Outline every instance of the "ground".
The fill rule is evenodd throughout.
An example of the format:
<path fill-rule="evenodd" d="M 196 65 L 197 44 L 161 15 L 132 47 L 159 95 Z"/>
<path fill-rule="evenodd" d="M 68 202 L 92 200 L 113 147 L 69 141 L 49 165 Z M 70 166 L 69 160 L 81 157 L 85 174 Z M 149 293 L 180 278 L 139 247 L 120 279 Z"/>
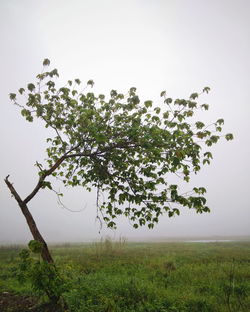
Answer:
<path fill-rule="evenodd" d="M 127 243 L 122 240 L 115 243 L 108 238 L 97 243 L 52 246 L 51 251 L 56 262 L 60 273 L 64 279 L 66 290 L 63 294 L 63 298 L 72 312 L 81 312 L 85 311 L 98 312 L 106 311 L 115 312 L 175 312 L 243 312 L 250 311 L 250 240 L 243 241 L 210 242 L 206 243 L 196 242 Z M 0 312 L 59 312 L 59 308 L 45 303 L 48 298 L 44 295 L 38 299 L 30 282 L 25 280 L 21 284 L 18 276 L 20 263 L 19 254 L 22 247 L 14 246 L 0 247 Z"/>
<path fill-rule="evenodd" d="M 40 305 L 38 303 L 38 299 L 34 297 L 24 296 L 23 296 L 8 292 L 4 292 L 0 293 L 0 312 L 57 312 L 61 311 L 59 307 L 54 305 L 54 304 L 45 303 Z"/>

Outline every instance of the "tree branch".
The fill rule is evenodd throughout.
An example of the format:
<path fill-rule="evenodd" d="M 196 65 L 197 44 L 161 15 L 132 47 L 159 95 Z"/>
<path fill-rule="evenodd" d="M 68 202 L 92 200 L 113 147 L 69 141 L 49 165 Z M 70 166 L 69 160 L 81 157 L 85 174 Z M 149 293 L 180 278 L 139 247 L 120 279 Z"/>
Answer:
<path fill-rule="evenodd" d="M 46 243 L 39 231 L 33 218 L 26 204 L 21 198 L 15 189 L 12 183 L 8 180 L 9 176 L 9 174 L 4 180 L 10 191 L 18 203 L 19 206 L 24 216 L 34 239 L 42 243 L 43 247 L 41 253 L 43 260 L 47 261 L 49 263 L 53 263 L 53 260 L 51 256 Z"/>
<path fill-rule="evenodd" d="M 8 180 L 9 176 L 9 174 L 4 180 L 8 187 L 11 193 L 14 197 L 20 206 L 23 202 L 21 198 L 14 188 L 12 183 Z"/>
<path fill-rule="evenodd" d="M 57 161 L 49 170 L 45 171 L 43 175 L 40 177 L 38 182 L 36 186 L 32 192 L 24 199 L 24 203 L 27 204 L 37 193 L 43 185 L 43 183 L 46 177 L 52 174 L 61 164 L 65 159 L 66 157 L 65 155 L 58 159 Z"/>

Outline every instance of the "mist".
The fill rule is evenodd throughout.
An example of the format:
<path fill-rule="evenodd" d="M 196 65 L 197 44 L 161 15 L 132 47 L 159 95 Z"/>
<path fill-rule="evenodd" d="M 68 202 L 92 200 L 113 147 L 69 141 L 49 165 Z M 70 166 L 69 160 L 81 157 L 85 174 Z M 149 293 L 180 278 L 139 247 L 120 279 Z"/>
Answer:
<path fill-rule="evenodd" d="M 0 22 L 1 48 L 0 52 L 1 82 L 0 102 L 2 110 L 0 116 L 1 137 L 0 196 L 0 243 L 22 243 L 32 239 L 28 227 L 20 210 L 3 181 L 7 174 L 21 196 L 26 196 L 32 191 L 38 180 L 36 161 L 43 163 L 46 156 L 46 139 L 50 134 L 40 122 L 27 123 L 18 110 L 9 100 L 8 94 L 33 81 L 42 68 L 43 58 L 49 58 L 53 67 L 58 69 L 60 76 L 59 81 L 62 85 L 70 79 L 78 78 L 82 81 L 94 80 L 96 92 L 107 94 L 112 88 L 124 93 L 131 87 L 135 87 L 143 100 L 151 99 L 160 106 L 162 102 L 158 94 L 164 89 L 171 98 L 187 97 L 194 92 L 199 92 L 207 85 L 212 91 L 201 99 L 210 104 L 210 110 L 204 117 L 206 122 L 225 118 L 224 133 L 233 132 L 235 139 L 231 142 L 221 141 L 212 149 L 214 158 L 210 166 L 205 166 L 197 176 L 193 176 L 191 182 L 182 186 L 189 190 L 194 186 L 204 186 L 207 190 L 207 198 L 211 213 L 199 215 L 186 208 L 181 209 L 181 215 L 173 218 L 162 216 L 158 225 L 152 230 L 145 228 L 134 229 L 124 217 L 117 220 L 117 230 L 110 230 L 96 219 L 96 190 L 90 193 L 81 188 L 65 189 L 58 181 L 54 181 L 55 189 L 64 192 L 63 206 L 59 204 L 55 193 L 43 190 L 30 202 L 29 206 L 40 230 L 48 242 L 69 242 L 97 240 L 107 235 L 114 239 L 125 237 L 129 239 L 151 239 L 175 237 L 208 236 L 250 236 L 250 210 L 248 196 L 249 192 L 250 154 L 249 140 L 250 126 L 249 84 L 250 78 L 250 3 L 246 0 L 233 1 L 229 0 L 191 0 L 185 1 L 177 0 L 130 0 L 126 1 L 108 0 L 36 1 L 1 0 L 0 5 Z"/>

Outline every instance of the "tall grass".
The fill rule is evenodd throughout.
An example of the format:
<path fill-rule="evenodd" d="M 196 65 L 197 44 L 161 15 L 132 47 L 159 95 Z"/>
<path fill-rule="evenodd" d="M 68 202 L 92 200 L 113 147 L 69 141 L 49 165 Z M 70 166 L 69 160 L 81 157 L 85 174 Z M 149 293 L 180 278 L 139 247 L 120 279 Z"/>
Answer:
<path fill-rule="evenodd" d="M 52 247 L 52 253 L 69 284 L 68 290 L 64 295 L 72 311 L 77 312 L 95 312 L 99 311 L 120 312 L 187 312 L 245 312 L 250 311 L 250 242 L 204 243 L 128 243 L 122 238 L 118 241 L 112 241 L 109 237 L 97 243 L 88 244 Z M 4 276 L 4 283 L 0 281 L 0 289 L 22 293 L 32 293 L 32 290 L 28 284 L 20 286 L 16 281 L 15 270 L 18 252 L 18 248 L 1 251 L 0 275 Z"/>

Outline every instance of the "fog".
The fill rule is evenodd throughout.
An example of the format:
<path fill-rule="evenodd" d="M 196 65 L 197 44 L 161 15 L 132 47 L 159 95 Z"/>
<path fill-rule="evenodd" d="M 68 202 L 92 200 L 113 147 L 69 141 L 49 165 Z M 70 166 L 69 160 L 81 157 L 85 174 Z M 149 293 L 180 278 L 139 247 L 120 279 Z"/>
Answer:
<path fill-rule="evenodd" d="M 211 105 L 204 117 L 207 122 L 225 118 L 224 132 L 233 132 L 235 138 L 232 142 L 220 141 L 213 149 L 214 161 L 184 186 L 189 191 L 194 185 L 207 187 L 207 198 L 211 213 L 198 215 L 186 208 L 181 209 L 181 215 L 170 219 L 163 215 L 158 225 L 151 231 L 146 228 L 134 229 L 125 218 L 119 218 L 117 231 L 107 229 L 96 220 L 96 191 L 89 193 L 80 188 L 65 189 L 56 181 L 55 188 L 64 192 L 64 203 L 68 208 L 79 212 L 72 212 L 58 205 L 55 193 L 43 190 L 28 204 L 42 234 L 50 242 L 97 240 L 107 235 L 115 239 L 121 236 L 131 239 L 152 239 L 180 236 L 215 236 L 250 235 L 249 175 L 250 171 L 250 122 L 249 84 L 250 78 L 250 2 L 246 0 L 150 0 L 98 0 L 49 0 L 40 1 L 28 0 L 1 0 L 0 5 L 0 23 L 1 45 L 0 53 L 1 83 L 0 101 L 1 105 L 0 124 L 1 129 L 0 204 L 0 243 L 18 243 L 30 240 L 31 235 L 20 209 L 4 183 L 4 179 L 8 174 L 19 194 L 24 197 L 32 191 L 38 179 L 35 162 L 43 162 L 45 158 L 47 131 L 39 122 L 27 123 L 9 99 L 8 94 L 33 81 L 42 68 L 43 58 L 49 58 L 53 67 L 58 69 L 62 84 L 69 79 L 80 78 L 83 82 L 93 78 L 97 93 L 108 93 L 112 88 L 124 92 L 134 85 L 142 99 L 152 99 L 161 106 L 159 95 L 165 89 L 170 97 L 186 97 L 206 86 L 211 86 L 211 92 L 201 99 Z"/>

